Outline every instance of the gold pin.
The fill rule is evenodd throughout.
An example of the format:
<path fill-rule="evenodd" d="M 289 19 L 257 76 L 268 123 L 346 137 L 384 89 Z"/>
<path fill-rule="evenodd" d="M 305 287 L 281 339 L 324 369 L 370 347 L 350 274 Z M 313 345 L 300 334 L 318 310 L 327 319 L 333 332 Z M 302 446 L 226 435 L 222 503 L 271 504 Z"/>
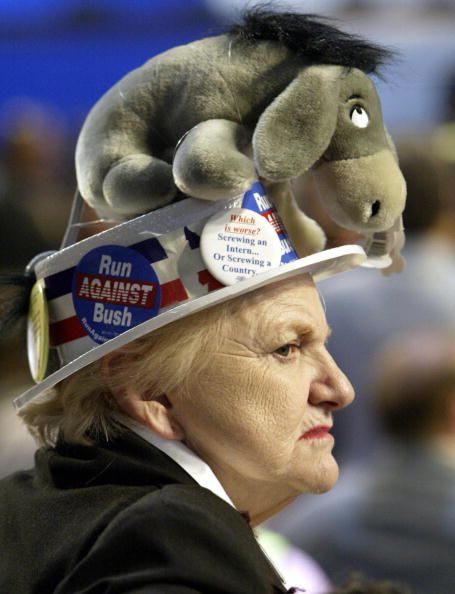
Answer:
<path fill-rule="evenodd" d="M 27 325 L 27 348 L 28 360 L 31 374 L 35 382 L 41 382 L 45 377 L 48 364 L 49 354 L 49 320 L 47 302 L 45 292 L 45 288 L 43 279 L 39 279 L 34 285 L 31 292 Z"/>

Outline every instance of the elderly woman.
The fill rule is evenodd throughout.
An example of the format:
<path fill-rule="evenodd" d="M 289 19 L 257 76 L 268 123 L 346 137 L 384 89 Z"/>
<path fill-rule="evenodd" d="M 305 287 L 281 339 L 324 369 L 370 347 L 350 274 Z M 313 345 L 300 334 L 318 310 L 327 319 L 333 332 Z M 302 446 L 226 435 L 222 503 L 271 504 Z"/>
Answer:
<path fill-rule="evenodd" d="M 315 285 L 307 273 L 282 280 L 163 327 L 117 350 L 60 383 L 51 393 L 24 408 L 21 415 L 31 431 L 47 446 L 38 451 L 35 471 L 20 473 L 2 483 L 0 492 L 1 591 L 20 592 L 257 592 L 282 591 L 279 579 L 257 545 L 251 528 L 280 510 L 302 492 L 323 492 L 333 487 L 339 471 L 332 455 L 332 413 L 353 401 L 352 387 L 325 349 L 329 331 Z"/>
<path fill-rule="evenodd" d="M 29 265 L 27 278 L 34 277 L 28 328 L 30 366 L 37 385 L 15 401 L 22 418 L 41 443 L 34 470 L 17 474 L 0 482 L 0 592 L 47 593 L 268 594 L 286 591 L 283 582 L 259 547 L 252 529 L 303 493 L 320 493 L 332 488 L 338 476 L 331 433 L 333 413 L 353 401 L 352 387 L 325 348 L 329 330 L 314 281 L 363 263 L 365 254 L 360 246 L 345 246 L 299 258 L 278 216 L 258 180 L 213 202 L 189 199 L 162 208 L 75 243 L 72 230 L 81 222 L 72 220 L 61 251 Z M 167 152 L 145 128 L 150 115 L 123 84 L 106 97 L 121 101 L 119 112 L 99 103 L 87 120 L 99 143 L 83 134 L 77 150 L 79 189 L 103 217 L 109 205 L 125 216 L 151 210 L 142 200 L 168 180 L 171 165 L 135 152 L 150 149 L 167 158 Z M 192 168 L 199 186 L 206 168 L 209 197 L 219 197 L 221 179 L 215 166 L 224 159 L 223 151 L 205 151 L 202 171 Z M 180 155 L 199 136 L 197 126 L 176 146 Z M 168 116 L 175 138 L 189 130 L 175 124 L 173 112 Z M 107 203 L 90 200 L 92 190 L 106 192 Z M 237 161 L 226 171 L 235 182 L 239 176 Z M 195 104 L 211 105 L 195 91 Z M 165 76 L 158 86 L 168 96 Z M 140 84 L 138 98 L 148 97 Z M 356 127 L 367 129 L 368 117 Z M 188 114 L 189 127 L 198 122 Z M 185 111 L 191 106 L 185 91 Z M 368 207 L 368 220 L 377 215 Z M 351 111 L 345 124 L 352 128 Z M 256 175 L 251 161 L 247 171 Z M 297 15 L 284 15 L 292 23 Z M 80 211 L 76 200 L 73 217 Z M 151 184 L 147 174 L 156 172 Z M 49 357 L 48 341 L 55 355 Z M 129 153 L 118 161 L 124 148 Z"/>
<path fill-rule="evenodd" d="M 34 268 L 38 286 L 45 284 L 41 305 L 48 303 L 53 344 L 57 341 L 56 324 L 68 342 L 58 348 L 61 368 L 44 373 L 28 394 L 19 398 L 20 415 L 41 445 L 34 470 L 13 475 L 0 483 L 0 590 L 7 592 L 188 592 L 219 593 L 285 591 L 282 581 L 258 546 L 252 529 L 304 492 L 320 493 L 333 487 L 339 472 L 332 454 L 333 413 L 353 400 L 352 387 L 325 348 L 330 333 L 312 275 L 323 277 L 359 264 L 365 257 L 359 246 L 345 246 L 283 264 L 277 230 L 244 202 L 242 208 L 200 206 L 189 200 L 178 205 L 187 218 L 189 208 L 223 209 L 192 227 L 202 228 L 201 249 L 185 256 L 198 235 L 187 227 L 160 236 L 160 247 L 166 246 L 168 258 L 146 265 L 145 275 L 159 272 L 159 285 L 137 281 L 143 257 L 156 258 L 158 242 L 154 237 L 137 244 L 142 229 L 153 229 L 159 218 L 179 217 L 172 205 L 85 240 L 45 259 Z M 203 249 L 205 228 L 211 231 L 221 223 L 225 239 L 253 228 L 278 249 L 277 264 L 264 272 L 224 286 L 199 266 L 212 265 L 211 252 Z M 124 332 L 116 323 L 115 295 L 138 303 L 138 286 L 150 302 L 149 319 Z M 46 329 L 32 291 L 29 330 L 33 368 L 33 352 L 39 360 L 41 339 L 33 343 L 33 331 Z M 72 297 L 56 296 L 56 284 L 67 277 Z M 77 314 L 59 322 L 52 321 L 65 304 Z M 62 323 L 73 327 L 78 319 L 84 336 L 69 336 Z M 127 325 L 140 309 L 130 305 L 122 310 Z M 110 314 L 111 322 L 97 322 L 99 307 Z M 230 235 L 222 217 L 239 221 Z M 274 212 L 265 195 L 256 196 L 259 204 Z M 178 279 L 168 280 L 176 262 L 180 264 Z M 62 271 L 74 255 L 78 265 Z M 101 341 L 102 331 L 113 338 Z M 115 267 L 114 256 L 124 260 Z M 196 291 L 193 276 L 201 281 Z M 135 249 L 122 245 L 131 241 Z"/>

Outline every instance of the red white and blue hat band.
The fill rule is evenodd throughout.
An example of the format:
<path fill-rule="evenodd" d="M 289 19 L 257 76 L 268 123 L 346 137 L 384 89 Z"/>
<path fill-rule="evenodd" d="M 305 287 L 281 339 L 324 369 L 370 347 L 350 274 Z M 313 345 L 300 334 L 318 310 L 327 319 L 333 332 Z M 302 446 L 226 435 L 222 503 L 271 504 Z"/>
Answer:
<path fill-rule="evenodd" d="M 188 299 L 193 299 L 225 286 L 209 272 L 200 252 L 200 236 L 206 220 L 220 209 L 221 204 L 186 200 L 170 207 L 174 224 L 185 217 L 188 202 L 197 203 L 200 219 L 166 233 L 160 233 L 161 225 L 171 213 L 166 208 L 138 218 L 134 227 L 130 221 L 66 249 L 38 265 L 36 274 L 44 280 L 49 312 L 51 346 L 58 348 L 61 361 L 67 363 L 96 345 L 102 343 Z M 224 209 L 239 206 L 260 214 L 273 227 L 279 238 L 282 248 L 281 265 L 298 259 L 275 210 L 258 182 L 241 200 L 232 200 L 223 205 Z"/>
<path fill-rule="evenodd" d="M 144 215 L 74 244 L 40 261 L 35 268 L 38 283 L 43 286 L 44 299 L 47 303 L 50 347 L 58 353 L 58 368 L 34 378 L 40 383 L 15 400 L 15 406 L 19 409 L 42 392 L 91 362 L 143 335 L 175 320 L 285 277 L 308 272 L 317 280 L 359 265 L 365 260 L 365 253 L 360 246 L 345 246 L 299 259 L 276 211 L 260 184 L 256 183 L 244 195 L 237 198 L 212 202 L 187 199 Z M 35 357 L 36 348 L 29 345 L 29 356 Z"/>

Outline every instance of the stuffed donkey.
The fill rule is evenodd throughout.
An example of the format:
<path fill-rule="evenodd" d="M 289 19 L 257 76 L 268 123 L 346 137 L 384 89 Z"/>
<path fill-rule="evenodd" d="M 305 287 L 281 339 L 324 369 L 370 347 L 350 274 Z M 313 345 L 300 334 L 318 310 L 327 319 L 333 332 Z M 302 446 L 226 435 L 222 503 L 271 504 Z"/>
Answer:
<path fill-rule="evenodd" d="M 318 18 L 300 14 L 278 13 L 257 9 L 246 13 L 244 21 L 225 34 L 200 40 L 165 52 L 128 74 L 106 93 L 93 108 L 82 129 L 76 152 L 76 171 L 81 195 L 101 215 L 116 219 L 130 218 L 176 200 L 181 192 L 192 197 L 213 200 L 236 196 L 247 190 L 258 177 L 270 192 L 300 254 L 304 254 L 324 248 L 324 236 L 314 222 L 298 209 L 291 192 L 290 181 L 310 171 L 316 181 L 321 199 L 329 215 L 341 226 L 367 234 L 390 229 L 400 217 L 405 204 L 405 183 L 398 166 L 392 142 L 384 126 L 380 104 L 374 85 L 367 75 L 376 71 L 391 55 L 385 50 L 342 32 Z"/>

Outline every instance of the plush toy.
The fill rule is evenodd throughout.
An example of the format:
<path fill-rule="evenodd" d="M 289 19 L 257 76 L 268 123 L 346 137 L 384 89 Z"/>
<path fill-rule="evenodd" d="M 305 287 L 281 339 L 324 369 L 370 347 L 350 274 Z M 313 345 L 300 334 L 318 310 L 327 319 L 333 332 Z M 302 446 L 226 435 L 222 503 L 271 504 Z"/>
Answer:
<path fill-rule="evenodd" d="M 367 75 L 376 71 L 391 55 L 388 51 L 342 32 L 318 18 L 294 13 L 276 13 L 257 9 L 246 13 L 242 24 L 236 25 L 227 33 L 174 48 L 152 59 L 126 76 L 105 94 L 92 110 L 83 126 L 76 150 L 76 167 L 79 189 L 85 199 L 100 215 L 119 220 L 133 217 L 178 199 L 180 192 L 200 199 L 213 200 L 240 195 L 259 177 L 275 202 L 300 256 L 323 249 L 325 237 L 318 225 L 297 207 L 291 188 L 290 181 L 309 172 L 314 177 L 325 209 L 338 225 L 366 234 L 389 229 L 399 220 L 405 204 L 405 183 L 398 166 L 392 142 L 384 126 L 379 99 L 373 83 Z"/>

